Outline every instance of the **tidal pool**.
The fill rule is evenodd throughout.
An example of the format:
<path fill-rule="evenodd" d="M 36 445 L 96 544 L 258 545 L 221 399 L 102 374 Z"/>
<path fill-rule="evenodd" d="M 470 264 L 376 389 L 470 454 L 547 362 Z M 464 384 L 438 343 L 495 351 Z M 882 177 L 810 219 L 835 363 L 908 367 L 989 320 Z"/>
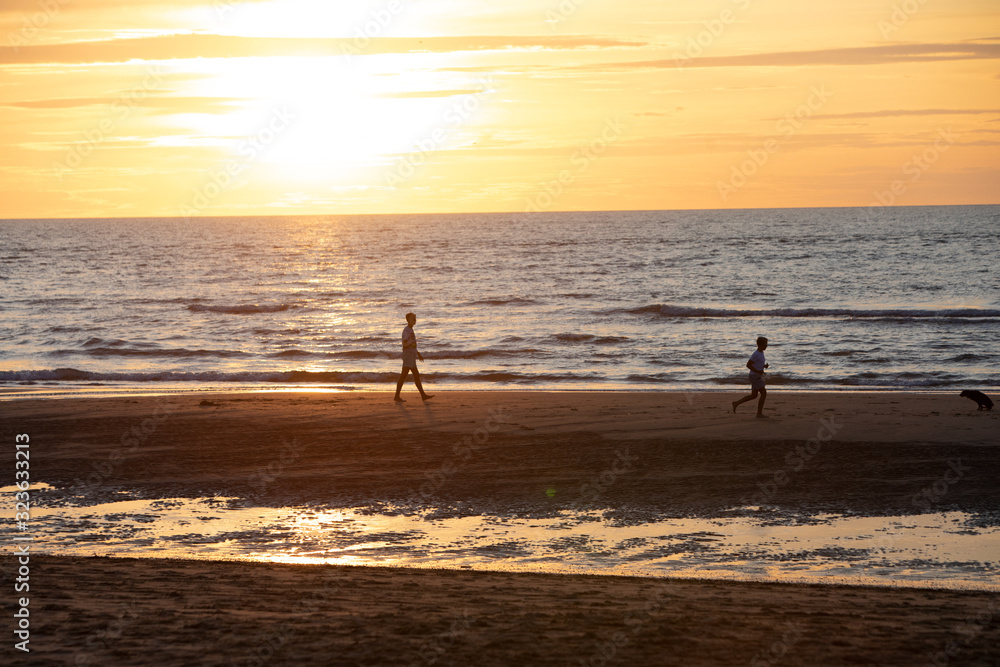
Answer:
<path fill-rule="evenodd" d="M 518 516 L 466 515 L 442 508 L 411 509 L 364 506 L 345 508 L 252 506 L 237 498 L 128 499 L 91 505 L 33 506 L 27 532 L 16 530 L 11 503 L 4 511 L 1 535 L 31 535 L 33 552 L 59 555 L 187 558 L 540 572 L 927 587 L 1000 591 L 1000 527 L 977 523 L 976 516 L 956 511 L 912 516 L 872 517 L 826 515 L 786 517 L 779 521 L 748 517 L 690 518 L 628 523 L 614 519 L 611 511 L 568 512 L 544 518 Z"/>

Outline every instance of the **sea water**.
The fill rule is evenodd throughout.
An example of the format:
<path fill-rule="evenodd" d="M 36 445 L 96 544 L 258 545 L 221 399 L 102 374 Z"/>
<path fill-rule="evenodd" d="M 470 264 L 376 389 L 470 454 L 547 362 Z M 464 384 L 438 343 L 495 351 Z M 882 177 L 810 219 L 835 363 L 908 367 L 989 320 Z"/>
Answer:
<path fill-rule="evenodd" d="M 96 386 L 122 388 L 300 386 L 391 388 L 400 367 L 400 338 L 406 312 L 414 312 L 425 384 L 436 389 L 716 389 L 746 384 L 745 363 L 760 335 L 769 337 L 770 384 L 813 389 L 845 388 L 931 390 L 1000 388 L 1000 208 L 996 206 L 814 209 L 215 218 L 209 219 L 0 220 L 0 387 L 13 390 Z"/>

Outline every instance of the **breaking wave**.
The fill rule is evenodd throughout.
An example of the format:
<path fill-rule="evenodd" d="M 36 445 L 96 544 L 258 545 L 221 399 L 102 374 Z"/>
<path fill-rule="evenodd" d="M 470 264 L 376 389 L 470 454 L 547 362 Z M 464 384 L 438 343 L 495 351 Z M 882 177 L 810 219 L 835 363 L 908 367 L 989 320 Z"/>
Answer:
<path fill-rule="evenodd" d="M 657 315 L 669 318 L 730 318 L 753 317 L 819 318 L 830 317 L 868 319 L 896 319 L 900 320 L 923 319 L 945 319 L 1000 318 L 1000 310 L 968 308 L 952 309 L 884 309 L 812 308 L 743 309 L 729 308 L 707 308 L 656 304 L 636 308 L 620 310 L 612 312 L 640 315 Z"/>

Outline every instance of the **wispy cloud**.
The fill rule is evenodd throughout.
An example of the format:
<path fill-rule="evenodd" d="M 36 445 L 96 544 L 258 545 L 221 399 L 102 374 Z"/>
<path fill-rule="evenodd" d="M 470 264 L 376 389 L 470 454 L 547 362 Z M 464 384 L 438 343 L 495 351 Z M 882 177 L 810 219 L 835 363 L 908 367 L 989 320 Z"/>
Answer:
<path fill-rule="evenodd" d="M 915 116 L 960 115 L 1000 114 L 1000 109 L 917 109 L 903 110 L 896 109 L 892 110 L 885 110 L 832 114 L 816 114 L 812 118 L 821 119 L 847 119 L 880 118 Z"/>
<path fill-rule="evenodd" d="M 475 94 L 480 94 L 484 91 L 481 89 L 454 89 L 450 90 L 438 90 L 416 91 L 394 92 L 382 93 L 374 95 L 375 97 L 390 98 L 427 98 L 448 97 Z"/>
<path fill-rule="evenodd" d="M 353 38 L 269 38 L 230 36 L 210 34 L 175 34 L 162 36 L 54 44 L 29 45 L 0 51 L 0 64 L 69 64 L 126 62 L 132 60 L 164 60 L 198 58 L 286 57 L 341 55 L 356 47 Z M 554 50 L 577 49 L 600 49 L 644 46 L 646 42 L 597 36 L 578 35 L 574 36 L 471 36 L 407 38 L 386 37 L 375 40 L 365 48 L 365 54 L 480 51 L 489 50 L 543 49 Z"/>
<path fill-rule="evenodd" d="M 1000 58 L 1000 44 L 975 42 L 954 43 L 900 44 L 866 47 L 855 47 L 801 51 L 775 52 L 730 56 L 706 56 L 684 60 L 684 68 L 733 67 L 782 67 L 878 65 L 965 60 L 995 59 Z M 595 70 L 677 68 L 678 63 L 675 58 L 653 60 L 590 64 L 579 66 L 578 69 Z"/>
<path fill-rule="evenodd" d="M 148 113 L 173 113 L 177 112 L 192 113 L 222 113 L 245 100 L 238 98 L 212 97 L 161 96 L 148 99 L 143 105 Z M 113 100 L 106 98 L 56 98 L 0 102 L 0 107 L 40 110 L 76 109 L 86 107 L 102 107 L 111 105 Z"/>
<path fill-rule="evenodd" d="M 148 12 L 152 10 L 175 11 L 179 8 L 198 8 L 202 7 L 213 9 L 223 7 L 223 0 L 172 0 L 145 0 L 140 3 L 133 0 L 50 0 L 44 3 L 39 0 L 3 0 L 0 10 L 0 15 L 9 14 L 34 14 L 48 7 L 53 11 L 56 7 L 61 12 L 81 13 L 86 12 L 98 12 L 124 8 L 134 11 Z M 229 5 L 260 4 L 274 0 L 227 0 Z"/>

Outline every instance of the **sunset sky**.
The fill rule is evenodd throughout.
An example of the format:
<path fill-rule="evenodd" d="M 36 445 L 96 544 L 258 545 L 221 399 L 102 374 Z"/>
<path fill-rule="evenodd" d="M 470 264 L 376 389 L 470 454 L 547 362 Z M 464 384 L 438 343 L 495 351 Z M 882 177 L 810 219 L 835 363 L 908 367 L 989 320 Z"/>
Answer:
<path fill-rule="evenodd" d="M 786 207 L 1000 203 L 1000 12 L 996 0 L 729 0 L 664 2 L 660 0 L 351 1 L 305 0 L 127 2 L 123 0 L 6 0 L 0 8 L 0 218 Z"/>

